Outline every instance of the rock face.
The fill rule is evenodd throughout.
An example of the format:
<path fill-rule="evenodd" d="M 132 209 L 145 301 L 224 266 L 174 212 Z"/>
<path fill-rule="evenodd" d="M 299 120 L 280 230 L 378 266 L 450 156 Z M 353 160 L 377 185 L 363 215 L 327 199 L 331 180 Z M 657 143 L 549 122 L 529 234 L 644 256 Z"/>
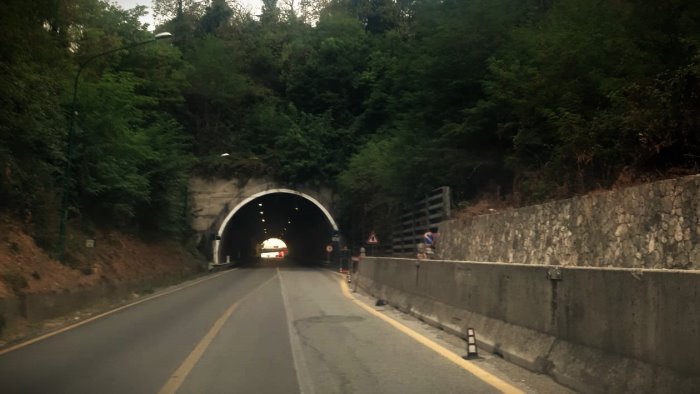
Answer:
<path fill-rule="evenodd" d="M 468 218 L 450 220 L 441 224 L 438 252 L 441 259 L 475 261 L 576 266 L 681 269 L 700 270 L 700 174 L 682 178 L 657 182 L 615 191 L 596 193 L 580 197 Z"/>

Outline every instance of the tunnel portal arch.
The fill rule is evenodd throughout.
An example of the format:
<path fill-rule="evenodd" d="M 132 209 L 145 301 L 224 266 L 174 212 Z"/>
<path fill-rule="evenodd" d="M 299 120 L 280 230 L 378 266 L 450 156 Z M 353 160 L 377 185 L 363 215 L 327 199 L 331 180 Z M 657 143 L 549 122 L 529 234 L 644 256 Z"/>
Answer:
<path fill-rule="evenodd" d="M 328 209 L 324 205 L 311 195 L 300 191 L 287 188 L 273 188 L 252 194 L 241 201 L 232 209 L 228 213 L 225 218 L 221 223 L 216 234 L 223 234 L 229 222 L 239 210 L 256 199 L 266 195 L 275 194 L 292 194 L 303 198 L 314 204 L 323 214 L 328 221 L 333 230 L 338 231 L 339 229 L 335 220 Z M 212 256 L 215 264 L 219 264 L 219 252 L 221 241 L 220 239 L 216 239 L 213 243 Z"/>

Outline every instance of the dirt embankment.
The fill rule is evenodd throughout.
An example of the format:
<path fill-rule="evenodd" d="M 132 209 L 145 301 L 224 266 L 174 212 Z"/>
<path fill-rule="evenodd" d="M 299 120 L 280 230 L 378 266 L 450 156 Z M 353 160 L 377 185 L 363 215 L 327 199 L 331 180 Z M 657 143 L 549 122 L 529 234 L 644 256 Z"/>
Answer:
<path fill-rule="evenodd" d="M 57 294 L 74 293 L 99 287 L 110 286 L 115 288 L 128 287 L 136 283 L 145 283 L 152 279 L 173 278 L 184 278 L 193 276 L 202 270 L 202 261 L 175 242 L 144 242 L 132 236 L 115 231 L 98 231 L 90 238 L 94 239 L 94 247 L 88 248 L 85 244 L 86 236 L 74 234 L 70 242 L 70 252 L 67 256 L 67 263 L 63 264 L 49 256 L 47 252 L 40 248 L 19 222 L 6 218 L 0 217 L 0 301 L 27 298 L 37 294 Z M 18 331 L 17 327 L 26 326 L 28 330 L 39 322 L 23 322 L 24 324 L 6 321 L 0 309 L 0 338 L 19 337 L 29 332 Z M 11 325 L 15 327 L 10 333 L 2 329 Z"/>

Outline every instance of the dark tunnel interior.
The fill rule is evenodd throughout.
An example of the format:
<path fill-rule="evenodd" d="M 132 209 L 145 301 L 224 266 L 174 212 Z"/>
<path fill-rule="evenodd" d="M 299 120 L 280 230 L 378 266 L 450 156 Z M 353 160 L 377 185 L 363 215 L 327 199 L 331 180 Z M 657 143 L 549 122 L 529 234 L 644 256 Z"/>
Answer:
<path fill-rule="evenodd" d="M 219 261 L 225 261 L 228 255 L 232 261 L 241 262 L 252 262 L 257 260 L 256 246 L 269 238 L 278 238 L 284 241 L 287 245 L 289 253 L 287 260 L 304 265 L 312 265 L 324 260 L 326 256 L 325 247 L 330 243 L 333 231 L 331 223 L 322 211 L 311 201 L 301 196 L 289 193 L 280 192 L 268 194 L 254 199 L 239 209 L 229 221 L 221 235 L 221 242 L 219 248 Z"/>

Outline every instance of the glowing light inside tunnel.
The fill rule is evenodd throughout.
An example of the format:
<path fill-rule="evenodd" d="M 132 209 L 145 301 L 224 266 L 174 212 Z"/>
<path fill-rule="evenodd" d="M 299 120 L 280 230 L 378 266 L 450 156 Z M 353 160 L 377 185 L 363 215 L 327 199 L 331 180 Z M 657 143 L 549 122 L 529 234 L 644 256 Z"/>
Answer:
<path fill-rule="evenodd" d="M 276 238 L 270 238 L 262 242 L 262 248 L 260 256 L 262 258 L 280 258 L 285 257 L 288 253 L 287 245 L 283 240 Z"/>
<path fill-rule="evenodd" d="M 271 189 L 261 192 L 253 194 L 236 205 L 236 207 L 230 211 L 225 219 L 220 226 L 217 234 L 222 235 L 232 217 L 243 207 L 252 201 L 258 198 L 269 194 L 282 193 L 290 194 L 300 196 L 314 204 L 323 214 L 327 219 L 332 229 L 338 231 L 339 229 L 334 219 L 326 208 L 318 201 L 314 198 L 304 193 L 290 189 Z M 219 253 L 221 241 L 216 239 L 213 244 L 213 257 L 214 263 L 219 263 Z M 258 207 L 262 207 L 262 203 L 258 203 Z M 295 211 L 299 211 L 299 208 L 295 206 Z"/>

